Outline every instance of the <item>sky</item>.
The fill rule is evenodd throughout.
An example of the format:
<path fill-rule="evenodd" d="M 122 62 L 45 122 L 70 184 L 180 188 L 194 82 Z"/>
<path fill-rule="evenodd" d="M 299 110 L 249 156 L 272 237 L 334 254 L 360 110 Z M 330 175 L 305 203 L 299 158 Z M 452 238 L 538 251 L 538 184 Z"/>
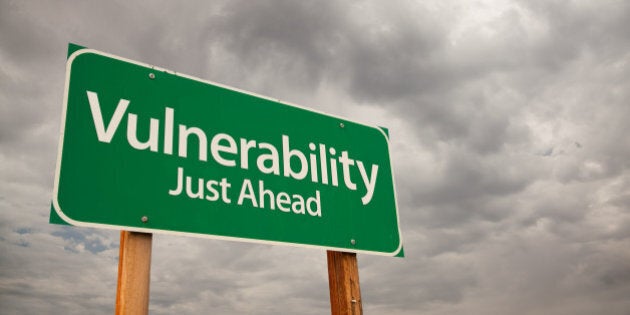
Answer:
<path fill-rule="evenodd" d="M 472 314 L 627 315 L 630 309 L 630 128 L 630 1 L 453 1 L 144 1 L 0 1 L 0 309 L 2 314 L 112 314 L 115 303 L 119 242 L 119 231 L 51 225 L 48 221 L 59 139 L 67 47 L 70 42 L 365 123 L 388 128 L 405 259 L 358 254 L 363 309 L 366 314 Z M 150 314 L 329 314 L 328 282 L 325 250 L 265 245 L 154 234 L 151 271 Z"/>

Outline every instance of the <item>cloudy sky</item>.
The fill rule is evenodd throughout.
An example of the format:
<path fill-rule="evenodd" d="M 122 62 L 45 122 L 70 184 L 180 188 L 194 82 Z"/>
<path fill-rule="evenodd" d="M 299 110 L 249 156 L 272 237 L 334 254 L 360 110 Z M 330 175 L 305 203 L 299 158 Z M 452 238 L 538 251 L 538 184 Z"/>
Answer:
<path fill-rule="evenodd" d="M 0 314 L 111 314 L 114 310 L 119 240 L 118 231 L 48 225 L 62 105 L 67 44 L 74 43 L 367 123 L 389 128 L 406 259 L 358 255 L 365 314 L 572 314 L 627 315 L 630 309 L 630 37 L 630 1 L 200 1 L 183 4 L 165 0 L 131 5 L 128 1 L 0 1 Z M 329 310 L 326 256 L 321 250 L 158 235 L 154 236 L 150 309 L 152 314 L 326 314 Z"/>

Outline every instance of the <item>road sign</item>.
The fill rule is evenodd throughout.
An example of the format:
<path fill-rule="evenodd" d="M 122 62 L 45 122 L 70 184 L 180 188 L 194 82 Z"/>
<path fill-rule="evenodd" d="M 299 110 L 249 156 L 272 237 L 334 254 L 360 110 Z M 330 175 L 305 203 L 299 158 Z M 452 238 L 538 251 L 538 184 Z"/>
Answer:
<path fill-rule="evenodd" d="M 119 229 L 142 232 L 163 232 L 252 242 L 277 243 L 382 255 L 400 255 L 402 247 L 387 134 L 381 129 L 333 116 L 90 49 L 77 49 L 68 57 L 60 141 L 51 217 L 57 216 L 70 225 Z"/>

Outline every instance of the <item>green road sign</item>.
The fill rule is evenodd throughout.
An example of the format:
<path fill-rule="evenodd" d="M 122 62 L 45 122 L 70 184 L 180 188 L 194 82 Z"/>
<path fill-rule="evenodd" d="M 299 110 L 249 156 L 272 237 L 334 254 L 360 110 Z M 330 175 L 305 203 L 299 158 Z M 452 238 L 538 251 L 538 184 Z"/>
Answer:
<path fill-rule="evenodd" d="M 89 49 L 78 49 L 68 57 L 62 123 L 51 216 L 73 225 L 147 232 L 161 232 L 244 241 L 317 247 L 333 250 L 394 256 L 401 254 L 402 247 L 387 136 L 381 128 L 369 126 L 202 80 Z"/>

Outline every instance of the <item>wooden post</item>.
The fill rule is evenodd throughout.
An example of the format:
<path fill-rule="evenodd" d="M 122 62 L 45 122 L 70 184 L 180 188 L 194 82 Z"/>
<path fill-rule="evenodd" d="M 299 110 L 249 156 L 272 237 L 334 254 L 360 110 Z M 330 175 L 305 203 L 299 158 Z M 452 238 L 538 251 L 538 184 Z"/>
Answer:
<path fill-rule="evenodd" d="M 360 289 L 358 269 L 357 258 L 355 253 L 351 253 L 332 251 L 327 251 L 327 255 L 331 308 L 331 315 L 358 315 L 362 314 L 362 303 Z"/>
<path fill-rule="evenodd" d="M 151 253 L 152 247 L 152 234 L 125 231 L 121 231 L 120 238 L 119 266 L 118 271 L 118 280 L 115 315 L 124 315 L 148 314 L 149 298 L 150 276 Z"/>

